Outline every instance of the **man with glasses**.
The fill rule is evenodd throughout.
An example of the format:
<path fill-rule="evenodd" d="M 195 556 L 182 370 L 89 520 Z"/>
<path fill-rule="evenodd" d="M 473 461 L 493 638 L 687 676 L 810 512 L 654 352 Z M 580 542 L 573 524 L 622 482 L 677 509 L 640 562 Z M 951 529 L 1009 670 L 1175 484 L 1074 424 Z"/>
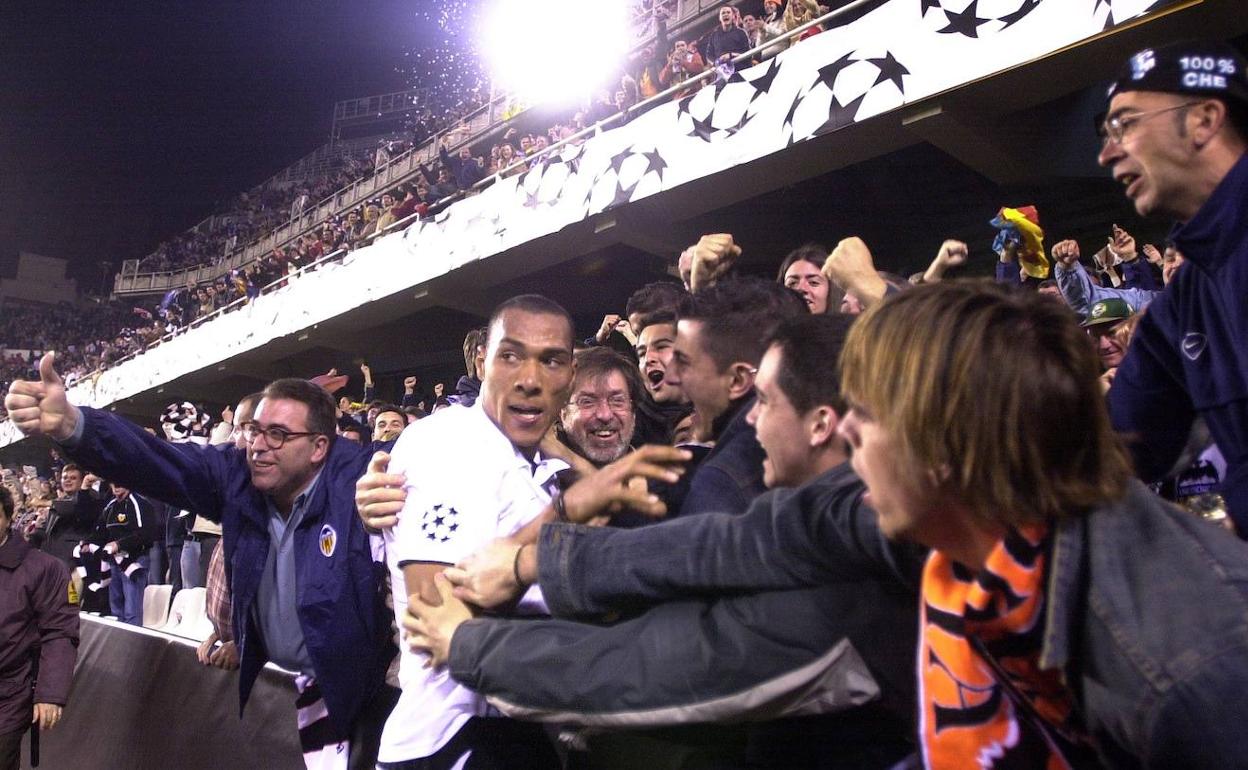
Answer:
<path fill-rule="evenodd" d="M 1141 215 L 1175 220 L 1170 239 L 1186 260 L 1142 319 L 1108 396 L 1115 428 L 1132 437 L 1136 471 L 1149 482 L 1167 474 L 1185 445 L 1196 415 L 1203 417 L 1229 466 L 1222 493 L 1240 536 L 1248 536 L 1248 344 L 1248 317 L 1244 299 L 1248 289 L 1248 79 L 1244 57 L 1230 46 L 1216 43 L 1189 43 L 1144 50 L 1132 56 L 1111 89 L 1098 162 L 1111 171 Z"/>
<path fill-rule="evenodd" d="M 576 372 L 571 395 L 561 414 L 561 423 L 572 450 L 597 469 L 623 457 L 630 449 L 636 427 L 635 405 L 642 396 L 643 385 L 637 367 L 617 353 L 605 347 L 595 347 L 582 350 L 576 354 Z"/>
<path fill-rule="evenodd" d="M 395 697 L 382 683 L 394 651 L 381 564 L 374 562 L 372 544 L 353 510 L 354 484 L 366 467 L 372 448 L 335 440 L 336 412 L 332 398 L 324 389 L 303 379 L 279 379 L 264 389 L 252 419 L 239 425 L 246 448 L 167 443 L 147 434 L 143 429 L 108 412 L 70 405 L 50 352 L 39 362 L 40 381 L 15 381 L 4 402 L 15 424 L 25 435 L 47 435 L 82 465 L 122 485 L 222 523 L 233 605 L 233 626 L 240 657 L 240 700 L 244 705 L 266 660 L 297 673 L 300 737 L 307 766 L 321 768 L 371 767 L 381 724 Z"/>

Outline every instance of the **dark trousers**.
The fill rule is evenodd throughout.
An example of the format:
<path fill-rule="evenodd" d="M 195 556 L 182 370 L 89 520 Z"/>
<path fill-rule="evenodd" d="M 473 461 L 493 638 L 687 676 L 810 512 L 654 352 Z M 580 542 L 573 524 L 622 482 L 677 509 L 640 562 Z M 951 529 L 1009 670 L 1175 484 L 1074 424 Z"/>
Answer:
<path fill-rule="evenodd" d="M 377 763 L 379 770 L 450 770 L 465 754 L 469 755 L 463 770 L 559 770 L 559 759 L 542 726 L 503 718 L 484 718 L 474 717 L 445 745 L 432 756 L 399 762 Z"/>
<path fill-rule="evenodd" d="M 182 581 L 181 560 L 182 544 L 178 543 L 175 545 L 168 545 L 167 549 L 169 565 L 167 578 L 171 586 L 171 597 L 183 588 Z"/>
<path fill-rule="evenodd" d="M 28 732 L 28 728 L 23 728 L 17 731 L 6 733 L 0 733 L 0 770 L 18 770 L 20 763 L 20 752 L 24 735 Z"/>
<path fill-rule="evenodd" d="M 153 543 L 148 552 L 150 560 L 150 565 L 148 579 L 149 584 L 162 584 L 166 582 L 165 578 L 167 571 L 167 549 L 163 542 Z"/>
<path fill-rule="evenodd" d="M 109 615 L 111 612 L 110 599 L 110 592 L 108 586 L 97 591 L 92 591 L 83 584 L 80 602 L 81 610 L 87 612 L 94 612 L 103 615 Z"/>
<path fill-rule="evenodd" d="M 356 717 L 350 738 L 349 770 L 374 770 L 379 750 L 381 734 L 385 721 L 399 700 L 400 690 L 384 683 Z"/>

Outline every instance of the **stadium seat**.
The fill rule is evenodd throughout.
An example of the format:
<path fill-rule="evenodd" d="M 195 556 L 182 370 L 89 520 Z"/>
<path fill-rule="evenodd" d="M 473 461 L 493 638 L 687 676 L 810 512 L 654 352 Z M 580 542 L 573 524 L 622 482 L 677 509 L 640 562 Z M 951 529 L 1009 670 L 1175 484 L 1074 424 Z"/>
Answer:
<path fill-rule="evenodd" d="M 148 585 L 145 589 L 143 600 L 143 612 L 142 623 L 144 627 L 154 629 L 164 625 L 168 619 L 172 586 L 167 584 Z"/>
<path fill-rule="evenodd" d="M 200 641 L 206 639 L 213 631 L 211 624 L 206 615 L 206 589 L 201 587 L 181 590 L 174 597 L 167 623 L 155 630 Z"/>

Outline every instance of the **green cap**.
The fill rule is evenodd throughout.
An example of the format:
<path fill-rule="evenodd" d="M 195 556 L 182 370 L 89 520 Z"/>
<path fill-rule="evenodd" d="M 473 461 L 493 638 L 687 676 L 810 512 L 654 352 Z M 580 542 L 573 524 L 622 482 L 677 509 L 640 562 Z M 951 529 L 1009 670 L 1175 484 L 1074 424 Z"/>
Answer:
<path fill-rule="evenodd" d="M 1129 318 L 1134 314 L 1127 302 L 1119 298 L 1110 298 L 1098 301 L 1092 305 L 1089 314 L 1082 324 L 1083 327 L 1087 327 L 1120 321 Z"/>

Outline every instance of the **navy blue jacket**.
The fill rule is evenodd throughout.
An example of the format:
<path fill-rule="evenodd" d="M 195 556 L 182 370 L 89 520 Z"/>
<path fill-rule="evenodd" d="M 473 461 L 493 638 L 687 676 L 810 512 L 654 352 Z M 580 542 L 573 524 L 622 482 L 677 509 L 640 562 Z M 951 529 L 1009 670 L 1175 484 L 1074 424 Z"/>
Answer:
<path fill-rule="evenodd" d="M 363 474 L 373 450 L 390 444 L 363 446 L 342 439 L 333 444 L 296 535 L 298 612 L 308 652 L 338 739 L 346 738 L 358 713 L 380 685 L 393 651 L 390 636 L 391 611 L 385 607 L 384 565 L 373 562 L 369 539 L 354 509 L 354 483 Z M 222 524 L 225 557 L 230 568 L 234 628 L 241 653 L 240 682 L 240 713 L 268 656 L 253 620 L 254 605 L 270 543 L 267 524 L 268 512 L 265 497 L 252 486 L 244 452 L 229 445 L 205 447 L 194 444 L 171 444 L 148 435 L 142 428 L 107 412 L 82 407 L 84 426 L 80 441 L 66 451 L 85 468 L 133 489 Z"/>
<path fill-rule="evenodd" d="M 680 507 L 679 516 L 710 512 L 739 514 L 745 512 L 753 499 L 767 490 L 763 480 L 763 464 L 765 453 L 757 440 L 755 429 L 745 420 L 756 398 L 752 395 L 740 400 L 716 420 L 716 442 L 714 448 L 698 466 L 690 481 L 688 493 Z"/>
<path fill-rule="evenodd" d="M 1132 444 L 1137 470 L 1146 481 L 1158 480 L 1170 470 L 1186 442 L 1196 413 L 1203 417 L 1229 468 L 1221 491 L 1241 536 L 1248 536 L 1248 154 L 1240 159 L 1189 223 L 1176 227 L 1171 236 L 1186 260 L 1170 284 L 1150 305 L 1139 325 L 1108 397 L 1114 426 L 1135 439 Z"/>

